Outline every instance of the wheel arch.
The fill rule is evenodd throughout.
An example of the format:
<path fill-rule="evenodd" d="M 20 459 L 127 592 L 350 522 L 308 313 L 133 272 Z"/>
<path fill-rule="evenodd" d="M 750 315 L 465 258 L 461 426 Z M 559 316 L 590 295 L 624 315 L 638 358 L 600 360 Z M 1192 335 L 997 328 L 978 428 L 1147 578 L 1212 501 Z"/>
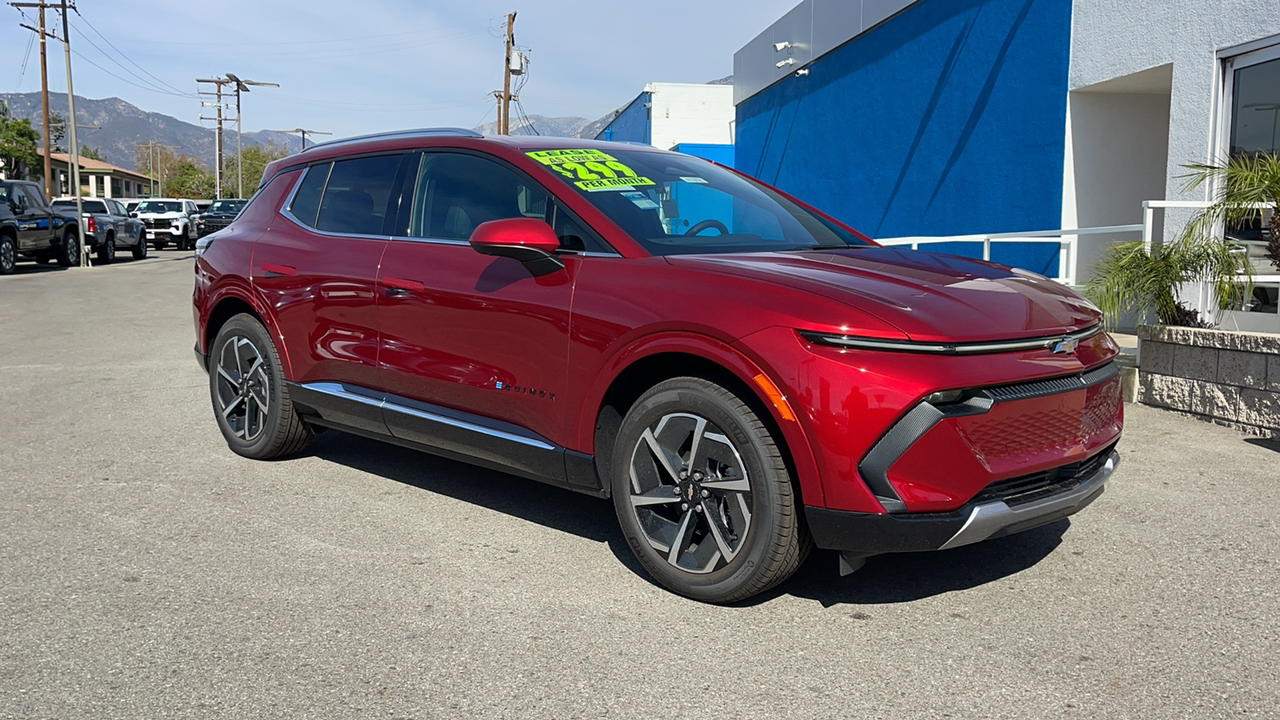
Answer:
<path fill-rule="evenodd" d="M 262 312 L 249 297 L 230 289 L 224 289 L 217 297 L 211 298 L 211 302 L 207 305 L 210 309 L 202 325 L 201 342 L 206 356 L 212 352 L 212 344 L 223 326 L 233 317 L 240 314 L 247 314 L 255 318 L 264 326 L 274 342 L 286 377 L 292 377 L 291 366 L 284 343 L 279 342 L 280 334 L 267 313 Z"/>
<path fill-rule="evenodd" d="M 579 438 L 593 450 L 597 471 L 608 490 L 607 469 L 612 463 L 616 434 L 627 411 L 644 392 L 658 383 L 676 377 L 697 377 L 720 384 L 740 397 L 761 419 L 779 442 L 793 479 L 805 504 L 822 505 L 823 493 L 815 460 L 806 435 L 797 419 L 785 417 L 756 379 L 762 376 L 770 383 L 769 375 L 755 363 L 732 347 L 712 338 L 687 333 L 648 338 L 617 355 L 598 376 L 587 402 Z"/>

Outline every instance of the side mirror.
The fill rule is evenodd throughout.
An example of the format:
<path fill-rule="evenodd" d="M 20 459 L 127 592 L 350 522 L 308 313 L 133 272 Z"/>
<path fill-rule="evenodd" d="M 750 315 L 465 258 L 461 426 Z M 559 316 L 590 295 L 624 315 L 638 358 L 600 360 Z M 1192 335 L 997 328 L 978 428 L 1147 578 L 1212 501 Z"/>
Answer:
<path fill-rule="evenodd" d="M 471 247 L 481 254 L 513 258 L 523 263 L 534 276 L 546 275 L 565 268 L 563 260 L 554 254 L 560 243 L 552 228 L 544 221 L 533 218 L 511 218 L 485 222 L 475 228 L 469 240 Z"/>
<path fill-rule="evenodd" d="M 130 214 L 129 212 L 129 217 L 133 218 L 137 218 L 138 217 L 138 213 L 136 212 L 131 212 Z"/>

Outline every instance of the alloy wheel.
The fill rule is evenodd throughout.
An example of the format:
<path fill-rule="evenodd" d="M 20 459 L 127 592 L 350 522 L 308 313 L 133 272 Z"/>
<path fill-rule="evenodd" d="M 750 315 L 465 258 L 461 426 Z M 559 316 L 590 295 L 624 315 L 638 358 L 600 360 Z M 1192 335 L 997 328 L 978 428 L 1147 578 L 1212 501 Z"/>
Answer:
<path fill-rule="evenodd" d="M 0 241 L 0 271 L 7 273 L 12 271 L 15 267 L 16 263 L 16 251 L 12 242 L 6 241 Z"/>
<path fill-rule="evenodd" d="M 263 433 L 270 408 L 270 381 L 263 355 L 250 339 L 240 335 L 232 335 L 226 339 L 219 351 L 216 366 L 217 377 L 216 388 L 217 409 L 235 436 L 246 442 L 253 442 Z"/>
<path fill-rule="evenodd" d="M 690 413 L 669 413 L 646 429 L 633 449 L 629 468 L 631 489 L 630 504 L 646 540 L 676 569 L 701 574 L 713 572 L 732 562 L 745 545 L 752 518 L 752 499 L 750 482 L 741 456 L 723 431 L 705 418 Z"/>

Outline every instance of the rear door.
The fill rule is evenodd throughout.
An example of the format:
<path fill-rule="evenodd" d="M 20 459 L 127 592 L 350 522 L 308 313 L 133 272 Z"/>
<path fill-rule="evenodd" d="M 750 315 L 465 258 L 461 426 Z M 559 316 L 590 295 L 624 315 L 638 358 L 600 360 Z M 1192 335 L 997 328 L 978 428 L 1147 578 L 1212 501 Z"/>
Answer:
<path fill-rule="evenodd" d="M 524 217 L 550 219 L 553 205 L 547 192 L 531 179 L 496 159 L 473 154 L 429 151 L 422 154 L 412 192 L 406 194 L 406 219 L 388 246 L 379 275 L 382 384 L 390 391 L 385 414 L 389 428 L 397 436 L 490 459 L 527 474 L 560 476 L 560 459 L 541 452 L 564 442 L 566 424 L 562 398 L 567 379 L 567 359 L 573 280 L 582 258 L 575 254 L 565 254 L 566 269 L 536 278 L 515 259 L 482 255 L 471 248 L 467 240 L 476 226 L 488 220 Z"/>
<path fill-rule="evenodd" d="M 252 263 L 253 283 L 267 307 L 272 308 L 291 369 L 291 380 L 336 397 L 376 395 L 378 343 L 376 289 L 378 267 L 389 239 L 388 220 L 398 214 L 402 166 L 409 154 L 393 153 L 319 163 L 306 169 L 279 219 L 255 245 Z M 385 432 L 378 409 L 358 400 L 337 402 L 332 419 L 370 430 Z"/>

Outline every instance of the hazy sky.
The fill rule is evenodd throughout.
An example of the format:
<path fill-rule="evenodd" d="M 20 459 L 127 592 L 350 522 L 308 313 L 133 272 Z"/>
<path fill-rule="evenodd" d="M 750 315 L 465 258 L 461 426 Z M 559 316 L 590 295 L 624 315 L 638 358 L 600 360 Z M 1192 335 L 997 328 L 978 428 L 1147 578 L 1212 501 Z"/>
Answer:
<path fill-rule="evenodd" d="M 445 125 L 471 127 L 494 118 L 492 91 L 501 88 L 503 15 L 517 10 L 516 42 L 527 50 L 532 64 L 521 97 L 526 112 L 551 116 L 580 115 L 594 120 L 636 96 L 647 82 L 703 82 L 731 74 L 733 53 L 796 4 L 797 0 L 647 0 L 643 2 L 586 2 L 579 0 L 477 0 L 461 1 L 357 0 L 353 2 L 277 0 L 78 0 L 80 16 L 70 13 L 75 94 L 94 98 L 119 97 L 140 107 L 196 123 L 201 112 L 194 79 L 232 72 L 243 79 L 278 82 L 281 88 L 258 88 L 243 97 L 244 130 L 305 128 L 349 135 L 390 129 Z M 24 73 L 22 67 L 32 33 L 18 26 L 35 18 L 6 6 L 0 20 L 0 92 L 26 92 L 39 90 L 39 44 L 32 45 Z M 62 43 L 50 41 L 49 52 L 50 90 L 66 90 Z M 59 14 L 50 11 L 47 22 L 61 30 Z"/>

